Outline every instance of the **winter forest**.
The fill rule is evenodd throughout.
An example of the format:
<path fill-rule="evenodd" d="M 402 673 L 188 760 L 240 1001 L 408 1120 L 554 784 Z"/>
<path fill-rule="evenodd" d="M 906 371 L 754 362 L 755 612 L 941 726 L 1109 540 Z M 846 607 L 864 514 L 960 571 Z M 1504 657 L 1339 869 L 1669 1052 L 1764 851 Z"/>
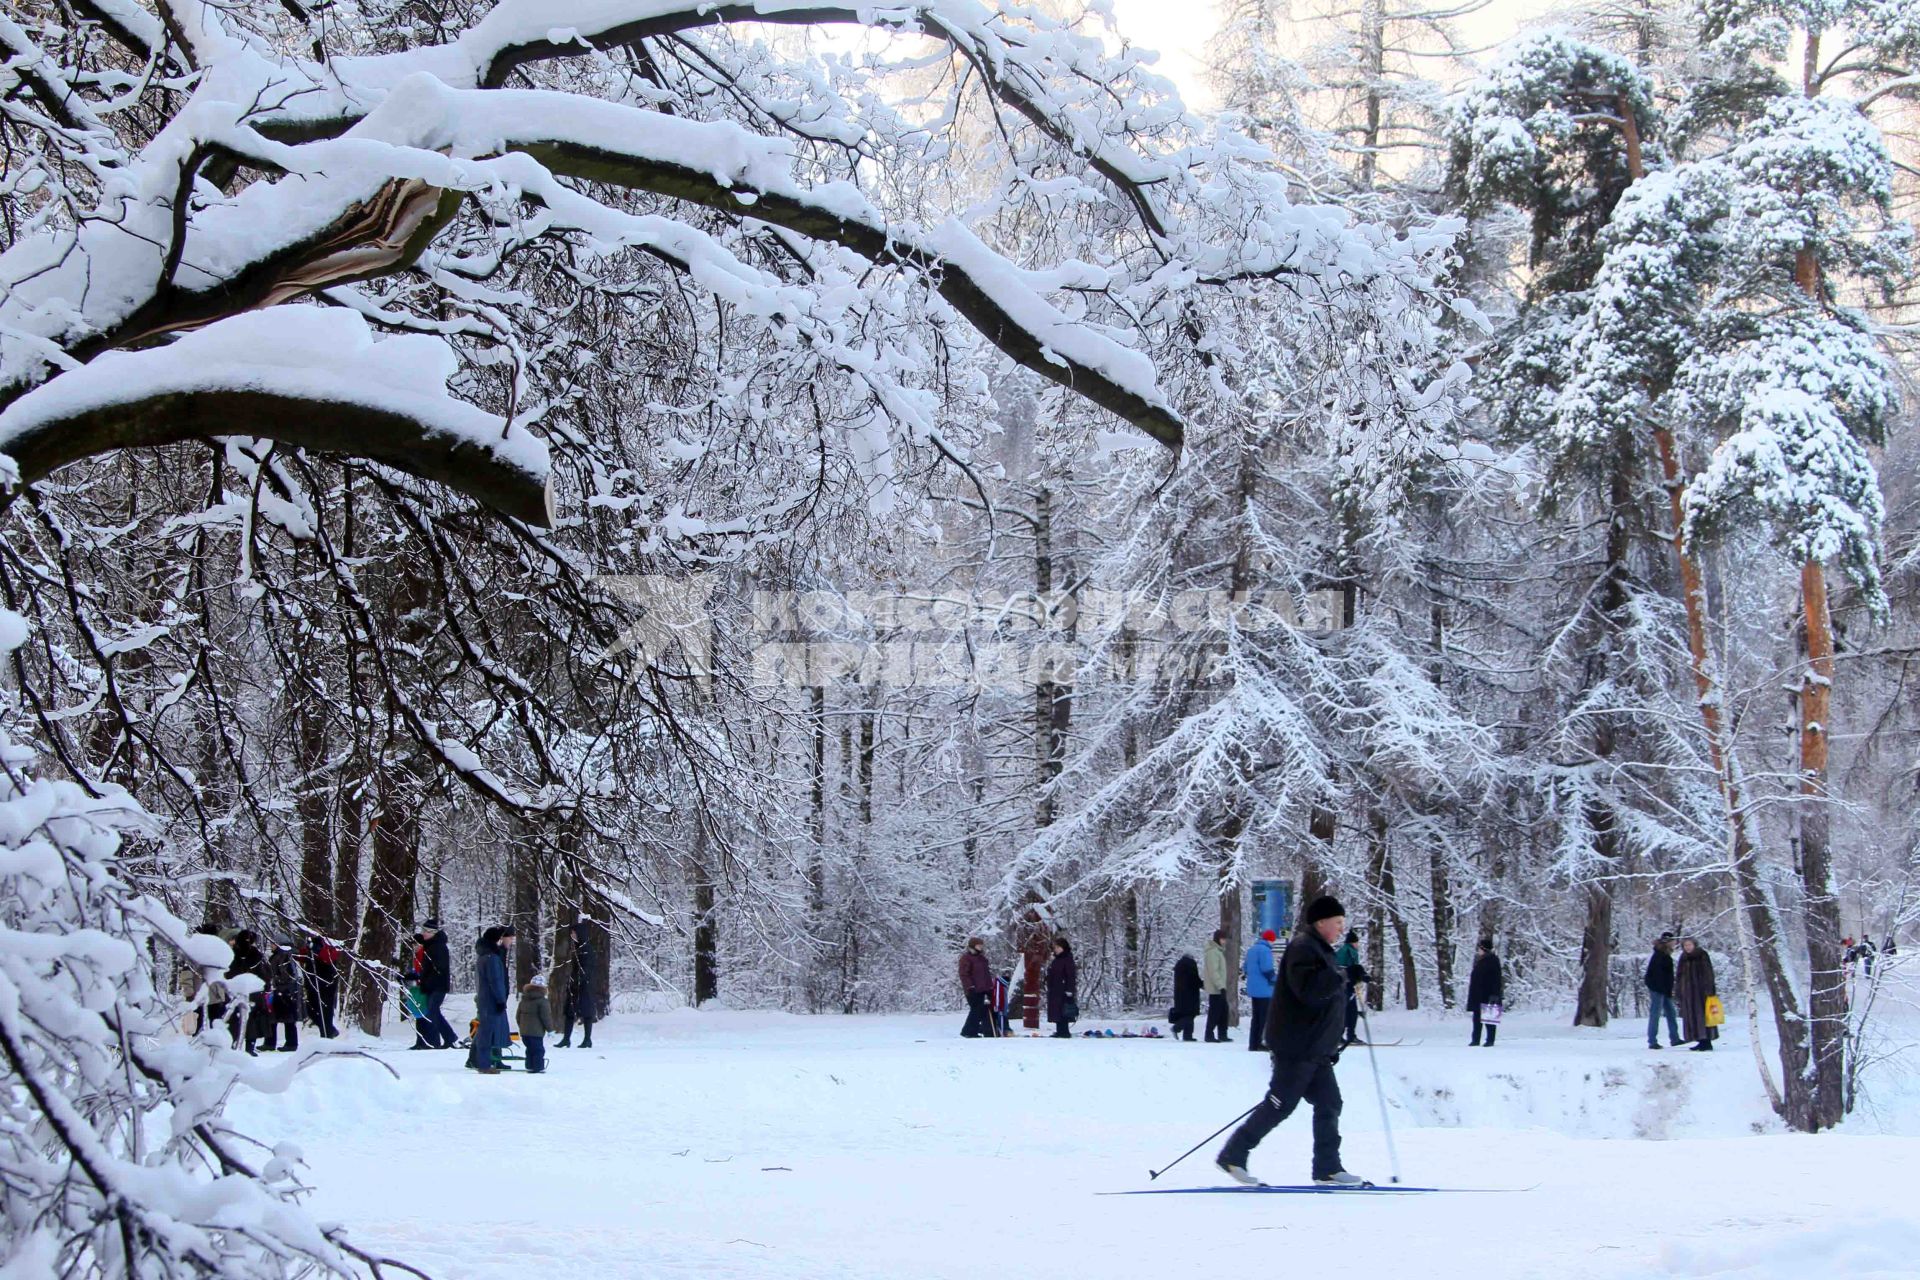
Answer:
<path fill-rule="evenodd" d="M 975 934 L 1033 1000 L 1052 937 L 1071 937 L 1088 1011 L 1160 1016 L 1175 960 L 1221 929 L 1236 960 L 1256 935 L 1255 880 L 1345 901 L 1380 1012 L 1456 1010 L 1481 936 L 1497 940 L 1510 1007 L 1583 1028 L 1635 1019 L 1647 944 L 1665 930 L 1707 938 L 1778 1122 L 1806 1133 L 1841 1125 L 1900 1040 L 1843 988 L 1843 938 L 1920 946 L 1920 249 L 1920 6 L 1909 0 L 1580 0 L 1490 40 L 1479 0 L 1222 0 L 1205 10 L 1207 104 L 1192 106 L 1101 0 L 4 0 L 0 13 L 0 1057 L 0 1275 L 418 1274 L 307 1213 L 297 1155 L 250 1137 L 225 1107 L 274 1071 L 184 1027 L 231 929 L 331 940 L 342 951 L 340 1022 L 364 1038 L 408 1035 L 395 990 L 422 919 L 445 922 L 465 991 L 480 930 L 514 923 L 513 988 L 565 966 L 584 920 L 610 1013 L 766 1009 L 831 1018 L 958 1008 L 954 958 Z"/>

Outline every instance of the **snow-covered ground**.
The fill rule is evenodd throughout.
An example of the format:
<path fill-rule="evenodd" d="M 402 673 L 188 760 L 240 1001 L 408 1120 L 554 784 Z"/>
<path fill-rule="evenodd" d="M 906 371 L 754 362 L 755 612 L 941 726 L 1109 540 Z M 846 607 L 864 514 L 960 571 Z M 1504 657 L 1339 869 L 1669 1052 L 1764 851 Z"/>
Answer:
<path fill-rule="evenodd" d="M 547 1277 L 971 1277 L 1013 1265 L 1042 1275 L 1125 1277 L 1317 1273 L 1373 1277 L 1914 1277 L 1920 1265 L 1920 1109 L 1888 1090 L 1874 1119 L 1810 1139 L 1771 1124 L 1740 1026 L 1716 1053 L 1646 1052 L 1638 1024 L 1581 1031 L 1515 1015 L 1496 1050 L 1468 1049 L 1464 1019 L 1383 1016 L 1377 1034 L 1408 1041 L 1378 1053 L 1406 1182 L 1524 1192 L 1417 1196 L 1118 1196 L 1261 1096 L 1266 1059 L 1232 1047 L 1144 1040 L 958 1040 L 959 1015 L 850 1017 L 683 1011 L 619 1017 L 596 1028 L 596 1048 L 551 1051 L 548 1075 L 480 1077 L 461 1069 L 463 1054 L 374 1046 L 398 1078 L 368 1060 L 315 1064 L 282 1095 L 244 1099 L 234 1113 L 259 1136 L 296 1142 L 307 1154 L 319 1214 L 446 1280 Z M 1366 1055 L 1353 1050 L 1340 1064 L 1348 1167 L 1385 1181 L 1389 1159 Z M 1310 1140 L 1304 1111 L 1255 1151 L 1253 1170 L 1272 1181 L 1304 1181 Z M 1213 1185 L 1212 1142 L 1158 1185 Z"/>

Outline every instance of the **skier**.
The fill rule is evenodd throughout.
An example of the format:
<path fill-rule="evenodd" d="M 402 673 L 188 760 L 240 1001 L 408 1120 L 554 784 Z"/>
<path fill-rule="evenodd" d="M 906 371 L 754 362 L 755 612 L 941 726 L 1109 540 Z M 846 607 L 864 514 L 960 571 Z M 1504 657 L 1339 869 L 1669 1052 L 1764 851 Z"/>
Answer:
<path fill-rule="evenodd" d="M 1268 1092 L 1215 1158 L 1217 1166 L 1239 1183 L 1260 1185 L 1245 1167 L 1252 1149 L 1305 1100 L 1313 1104 L 1313 1179 L 1317 1184 L 1341 1187 L 1365 1186 L 1365 1180 L 1346 1171 L 1341 1163 L 1339 1124 L 1342 1102 L 1334 1071 L 1341 1050 L 1347 978 L 1334 961 L 1333 943 L 1345 933 L 1345 909 L 1331 896 L 1314 899 L 1284 953 L 1266 1037 L 1274 1063 Z"/>
<path fill-rule="evenodd" d="M 582 918 L 569 928 L 572 945 L 570 977 L 562 1012 L 562 1036 L 555 1047 L 571 1047 L 572 1027 L 577 1020 L 583 1027 L 583 1037 L 579 1048 L 592 1049 L 592 1031 L 594 1022 L 600 1019 L 601 1009 L 597 986 L 597 958 L 590 938 L 590 923 Z"/>
<path fill-rule="evenodd" d="M 1054 955 L 1045 974 L 1049 1020 L 1057 1027 L 1052 1038 L 1071 1038 L 1069 1024 L 1078 1018 L 1077 993 L 1077 965 L 1067 938 L 1058 935 L 1053 941 Z"/>
<path fill-rule="evenodd" d="M 1335 960 L 1348 979 L 1349 991 L 1346 999 L 1344 1037 L 1345 1045 L 1359 1044 L 1356 1030 L 1360 1009 L 1359 1001 L 1364 997 L 1366 984 L 1369 978 L 1360 960 L 1357 931 L 1349 931 L 1342 945 L 1336 949 Z"/>
<path fill-rule="evenodd" d="M 1207 996 L 1207 1011 L 1204 1038 L 1207 1042 L 1229 1043 L 1232 1038 L 1228 1035 L 1229 1013 L 1227 995 L 1229 978 L 1225 945 L 1225 934 L 1223 930 L 1216 930 L 1204 951 L 1203 968 L 1203 988 Z"/>
<path fill-rule="evenodd" d="M 1675 963 L 1671 954 L 1674 938 L 1672 932 L 1663 932 L 1654 945 L 1644 979 L 1649 995 L 1650 1008 L 1647 1028 L 1648 1048 L 1656 1050 L 1661 1047 L 1658 1041 L 1658 1026 L 1663 1013 L 1667 1024 L 1670 1048 L 1677 1048 L 1682 1041 L 1677 1019 L 1677 1008 L 1673 998 L 1675 977 Z"/>
<path fill-rule="evenodd" d="M 1682 941 L 1682 952 L 1676 968 L 1676 998 L 1686 1039 L 1694 1042 L 1692 1051 L 1711 1051 L 1718 1034 L 1717 1028 L 1707 1026 L 1706 1006 L 1707 998 L 1718 994 L 1710 955 L 1691 937 Z"/>
<path fill-rule="evenodd" d="M 425 1015 L 418 1033 L 430 1048 L 450 1049 L 456 1047 L 459 1038 L 441 1011 L 450 989 L 451 960 L 448 940 L 436 917 L 423 922 L 419 935 L 422 947 L 418 985 L 425 1000 Z"/>
<path fill-rule="evenodd" d="M 1252 1005 L 1249 1039 L 1249 1051 L 1260 1052 L 1266 1048 L 1264 1041 L 1270 1002 L 1274 994 L 1276 970 L 1273 945 L 1277 938 L 1275 930 L 1265 930 L 1247 952 L 1242 966 L 1245 977 L 1246 990 Z"/>
<path fill-rule="evenodd" d="M 1498 1031 L 1497 1021 L 1483 1023 L 1482 1012 L 1484 1007 L 1503 1004 L 1503 968 L 1493 949 L 1492 939 L 1483 937 L 1478 943 L 1475 960 L 1470 976 L 1467 1004 L 1473 1020 L 1470 1047 L 1480 1047 L 1484 1027 L 1486 1047 L 1493 1047 Z"/>
<path fill-rule="evenodd" d="M 1194 1041 L 1193 1026 L 1200 1007 L 1201 979 L 1198 964 L 1190 954 L 1183 954 L 1175 964 L 1173 972 L 1174 1003 L 1169 1012 L 1169 1019 L 1176 1037 L 1188 1042 Z"/>
<path fill-rule="evenodd" d="M 974 937 L 969 939 L 959 961 L 959 976 L 968 1005 L 969 1012 L 960 1034 L 965 1038 L 976 1038 L 987 1033 L 989 1014 L 987 1004 L 992 988 L 992 972 L 986 957 L 984 939 Z"/>

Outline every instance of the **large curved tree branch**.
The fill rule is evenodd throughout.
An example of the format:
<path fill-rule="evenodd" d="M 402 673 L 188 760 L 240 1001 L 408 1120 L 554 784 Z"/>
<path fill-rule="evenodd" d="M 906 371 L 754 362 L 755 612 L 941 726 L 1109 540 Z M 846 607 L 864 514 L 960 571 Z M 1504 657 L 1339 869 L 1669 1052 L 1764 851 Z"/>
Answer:
<path fill-rule="evenodd" d="M 545 475 L 513 463 L 477 441 L 439 431 L 418 419 L 392 409 L 339 401 L 323 401 L 288 392 L 232 388 L 217 390 L 164 390 L 149 396 L 84 407 L 65 415 L 39 416 L 23 430 L 9 430 L 9 414 L 0 414 L 0 448 L 17 463 L 20 484 L 32 484 L 69 463 L 117 449 L 150 447 L 224 435 L 252 435 L 311 450 L 364 457 L 454 489 L 504 515 L 541 527 L 548 523 Z"/>

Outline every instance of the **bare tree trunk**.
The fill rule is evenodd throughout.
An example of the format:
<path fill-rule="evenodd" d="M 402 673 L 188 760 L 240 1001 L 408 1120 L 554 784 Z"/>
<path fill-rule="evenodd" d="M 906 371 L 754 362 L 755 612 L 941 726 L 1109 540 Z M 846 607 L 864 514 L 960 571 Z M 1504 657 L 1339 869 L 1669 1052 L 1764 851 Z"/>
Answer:
<path fill-rule="evenodd" d="M 419 803 L 425 784 L 417 757 L 411 757 L 381 772 L 376 812 L 370 822 L 372 833 L 372 867 L 367 902 L 355 952 L 361 963 L 354 968 L 353 1012 L 362 1031 L 371 1036 L 380 1035 L 383 1011 L 390 992 L 391 967 L 396 962 L 401 928 L 412 921 L 419 846 Z"/>
<path fill-rule="evenodd" d="M 716 889 L 710 863 L 710 844 L 704 821 L 697 815 L 694 821 L 694 835 L 692 863 L 694 925 L 693 948 L 694 972 L 694 1002 L 697 1007 L 718 997 L 718 986 Z"/>
<path fill-rule="evenodd" d="M 1240 1026 L 1241 1008 L 1239 1002 L 1241 961 L 1247 946 L 1243 898 L 1243 884 L 1237 870 L 1237 843 L 1240 832 L 1238 817 L 1231 817 L 1222 833 L 1222 850 L 1217 877 L 1219 913 L 1219 927 L 1225 936 L 1224 946 L 1227 962 L 1227 998 L 1230 1028 Z"/>
<path fill-rule="evenodd" d="M 1444 846 L 1434 840 L 1429 846 L 1432 919 L 1434 934 L 1437 978 L 1443 1009 L 1452 1010 L 1457 1005 L 1453 967 L 1454 933 L 1453 910 L 1451 899 L 1452 888 L 1446 867 Z"/>
<path fill-rule="evenodd" d="M 524 985 L 539 971 L 540 944 L 540 882 L 537 845 L 530 838 L 516 839 L 510 854 L 509 874 L 512 899 L 510 922 L 516 930 L 514 957 L 515 990 Z"/>
<path fill-rule="evenodd" d="M 336 791 L 338 809 L 336 817 L 333 902 L 334 912 L 330 929 L 330 935 L 346 944 L 355 939 L 365 807 L 365 787 L 357 778 Z"/>
<path fill-rule="evenodd" d="M 296 804 L 301 826 L 301 862 L 300 909 L 305 930 L 331 933 L 338 914 L 334 900 L 333 841 L 330 819 L 333 809 L 333 784 L 324 780 L 328 745 L 325 724 L 319 709 L 304 699 L 294 714 L 296 739 L 303 782 Z"/>
<path fill-rule="evenodd" d="M 1386 930 L 1385 906 L 1387 890 L 1386 844 L 1383 833 L 1369 830 L 1368 846 L 1367 883 L 1369 897 L 1369 919 L 1367 931 L 1367 969 L 1373 980 L 1367 984 L 1367 1003 L 1370 1010 L 1379 1011 L 1384 1008 L 1384 973 L 1386 958 L 1385 946 Z"/>
<path fill-rule="evenodd" d="M 1619 850 L 1616 816 L 1603 802 L 1588 801 L 1584 817 L 1592 833 L 1593 856 L 1599 869 L 1584 883 L 1587 913 L 1582 939 L 1581 974 L 1573 1025 L 1606 1027 L 1610 1016 L 1610 970 L 1613 951 L 1613 893 Z M 1616 467 L 1610 483 L 1604 581 L 1600 592 L 1602 652 L 1591 672 L 1591 680 L 1604 680 L 1611 662 L 1618 623 L 1627 602 L 1624 578 L 1629 548 L 1628 520 L 1632 489 L 1624 460 Z M 1611 760 L 1617 748 L 1616 728 L 1609 717 L 1596 715 L 1592 753 L 1597 766 Z"/>

